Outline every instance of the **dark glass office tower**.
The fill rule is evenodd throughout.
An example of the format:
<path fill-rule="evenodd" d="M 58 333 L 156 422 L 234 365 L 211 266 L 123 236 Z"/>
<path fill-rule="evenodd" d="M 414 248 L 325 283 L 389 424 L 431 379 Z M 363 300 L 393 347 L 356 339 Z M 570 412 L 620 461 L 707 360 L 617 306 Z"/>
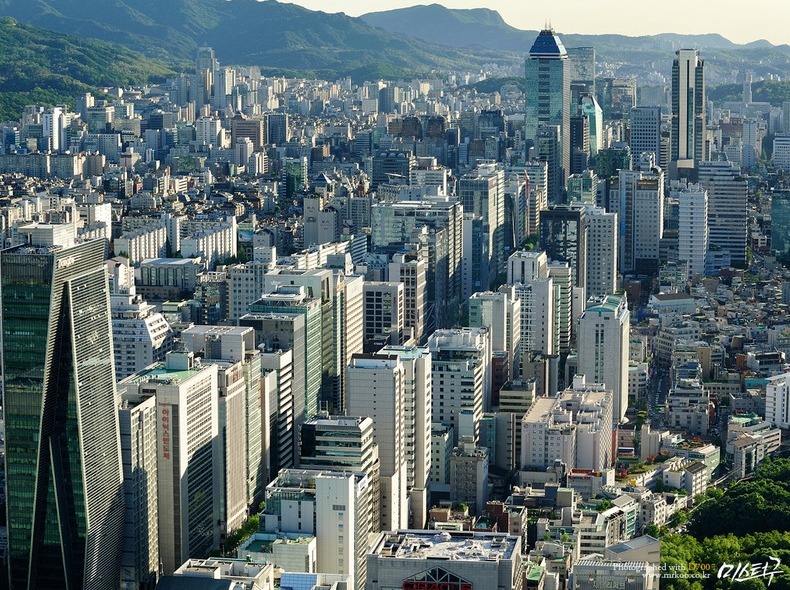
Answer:
<path fill-rule="evenodd" d="M 565 262 L 569 264 L 572 270 L 572 281 L 574 287 L 586 287 L 587 228 L 584 208 L 575 206 L 553 206 L 541 212 L 540 221 L 540 248 L 545 251 L 550 260 Z"/>
<path fill-rule="evenodd" d="M 0 252 L 0 322 L 2 333 L 2 369 L 4 386 L 6 495 L 9 577 L 11 590 L 30 588 L 65 589 L 118 589 L 120 550 L 124 519 L 118 422 L 115 395 L 112 343 L 107 284 L 103 260 L 103 243 L 97 240 L 70 248 L 21 246 Z"/>
<path fill-rule="evenodd" d="M 528 145 L 537 145 L 536 138 L 541 127 L 559 126 L 556 144 L 557 164 L 548 171 L 548 201 L 555 204 L 560 202 L 570 167 L 570 158 L 571 74 L 567 51 L 556 33 L 550 29 L 545 29 L 540 32 L 533 45 L 525 62 L 525 139 Z"/>

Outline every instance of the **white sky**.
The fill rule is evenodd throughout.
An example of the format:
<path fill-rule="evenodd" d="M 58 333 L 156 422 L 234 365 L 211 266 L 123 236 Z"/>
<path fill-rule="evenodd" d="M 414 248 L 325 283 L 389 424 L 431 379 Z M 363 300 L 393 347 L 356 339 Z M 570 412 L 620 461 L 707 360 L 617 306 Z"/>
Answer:
<path fill-rule="evenodd" d="M 540 30 L 548 21 L 559 34 L 579 33 L 588 34 L 619 33 L 634 36 L 669 32 L 687 34 L 718 33 L 739 44 L 764 38 L 775 44 L 790 43 L 790 4 L 783 0 L 719 0 L 715 1 L 665 0 L 654 3 L 625 2 L 621 0 L 547 0 L 527 2 L 523 0 L 435 0 L 448 8 L 469 8 L 486 7 L 499 12 L 507 23 L 519 29 Z M 315 10 L 331 13 L 343 12 L 350 16 L 358 16 L 366 13 L 431 3 L 431 0 L 284 0 Z"/>

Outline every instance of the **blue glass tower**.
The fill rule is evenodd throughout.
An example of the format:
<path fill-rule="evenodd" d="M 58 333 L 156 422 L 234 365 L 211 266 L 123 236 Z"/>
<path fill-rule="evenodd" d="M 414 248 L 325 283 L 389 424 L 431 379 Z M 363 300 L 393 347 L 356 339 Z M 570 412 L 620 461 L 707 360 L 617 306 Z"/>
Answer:
<path fill-rule="evenodd" d="M 557 203 L 562 195 L 570 165 L 570 122 L 571 108 L 570 68 L 567 51 L 558 36 L 549 28 L 540 32 L 531 49 L 525 64 L 526 100 L 525 127 L 525 138 L 529 146 L 534 144 L 535 138 L 542 126 L 558 126 L 560 130 L 558 146 L 559 164 L 554 172 L 549 171 L 548 186 L 549 203 Z"/>

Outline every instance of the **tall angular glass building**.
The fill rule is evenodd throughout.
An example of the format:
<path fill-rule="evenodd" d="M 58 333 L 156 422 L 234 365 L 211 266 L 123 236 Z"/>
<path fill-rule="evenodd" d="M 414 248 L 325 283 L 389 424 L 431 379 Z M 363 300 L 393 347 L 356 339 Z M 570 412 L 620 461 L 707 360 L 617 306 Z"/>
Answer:
<path fill-rule="evenodd" d="M 571 113 L 570 64 L 567 51 L 558 36 L 550 28 L 541 31 L 535 40 L 525 63 L 526 102 L 525 125 L 525 138 L 528 144 L 534 141 L 541 126 L 559 126 L 560 130 L 558 144 L 559 164 L 554 172 L 549 171 L 548 186 L 548 195 L 549 203 L 556 204 L 562 195 L 570 165 L 570 119 Z"/>
<path fill-rule="evenodd" d="M 56 246 L 19 246 L 0 252 L 0 324 L 2 332 L 2 362 L 5 433 L 6 508 L 7 512 L 9 580 L 11 590 L 30 588 L 67 589 L 113 589 L 119 586 L 120 551 L 124 518 L 120 450 L 107 280 L 103 263 L 104 245 L 98 240 L 64 249 Z"/>

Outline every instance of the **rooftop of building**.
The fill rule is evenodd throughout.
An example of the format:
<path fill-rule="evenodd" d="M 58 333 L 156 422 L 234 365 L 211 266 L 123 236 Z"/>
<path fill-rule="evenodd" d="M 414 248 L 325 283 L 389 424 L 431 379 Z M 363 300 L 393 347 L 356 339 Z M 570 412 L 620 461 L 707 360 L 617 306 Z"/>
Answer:
<path fill-rule="evenodd" d="M 643 535 L 626 541 L 621 542 L 611 546 L 607 547 L 607 550 L 616 553 L 620 553 L 643 548 L 655 544 L 660 544 L 661 541 L 649 535 Z"/>
<path fill-rule="evenodd" d="M 382 355 L 396 355 L 402 359 L 406 359 L 408 360 L 420 358 L 429 354 L 430 352 L 427 347 L 415 346 L 408 346 L 388 345 L 381 348 L 376 354 Z"/>
<path fill-rule="evenodd" d="M 251 553 L 271 553 L 273 549 L 274 545 L 280 544 L 285 545 L 310 545 L 316 538 L 310 535 L 304 535 L 265 533 L 256 533 L 250 539 L 242 548 Z"/>
<path fill-rule="evenodd" d="M 622 297 L 615 295 L 607 295 L 595 299 L 588 302 L 585 312 L 616 313 L 623 301 Z"/>
<path fill-rule="evenodd" d="M 562 56 L 567 56 L 567 52 L 562 42 L 556 33 L 552 29 L 548 28 L 541 31 L 535 40 L 529 52 L 530 57 L 553 57 L 558 58 Z"/>
<path fill-rule="evenodd" d="M 732 415 L 729 416 L 729 424 L 750 425 L 754 423 L 758 423 L 763 421 L 763 418 L 757 414 L 753 413 L 744 414 Z"/>
<path fill-rule="evenodd" d="M 545 567 L 532 562 L 527 561 L 521 563 L 528 582 L 538 583 L 543 575 Z"/>
<path fill-rule="evenodd" d="M 64 249 L 62 246 L 56 245 L 39 245 L 23 244 L 4 251 L 4 254 L 44 255 L 50 255 Z"/>
<path fill-rule="evenodd" d="M 554 398 L 538 397 L 533 402 L 528 411 L 524 416 L 522 420 L 528 422 L 535 422 L 544 420 L 551 414 L 557 400 Z"/>
<path fill-rule="evenodd" d="M 640 561 L 629 561 L 625 562 L 615 561 L 609 561 L 604 559 L 599 555 L 589 555 L 578 560 L 573 567 L 574 571 L 580 569 L 593 569 L 608 568 L 619 571 L 627 570 L 630 571 L 646 571 L 649 563 Z"/>
<path fill-rule="evenodd" d="M 692 473 L 698 473 L 707 470 L 707 466 L 701 461 L 696 461 L 687 466 L 686 465 L 686 470 Z"/>
<path fill-rule="evenodd" d="M 145 259 L 140 262 L 141 266 L 165 265 L 172 266 L 203 266 L 199 259 L 193 258 L 154 258 L 152 259 Z"/>
<path fill-rule="evenodd" d="M 427 530 L 405 530 L 383 533 L 383 538 L 370 550 L 380 557 L 407 559 L 458 560 L 473 561 L 497 561 L 511 558 L 517 546 L 519 537 L 500 533 L 431 531 Z"/>
<path fill-rule="evenodd" d="M 199 359 L 195 359 L 194 363 L 187 368 L 179 364 L 171 364 L 169 367 L 167 362 L 158 362 L 138 372 L 123 379 L 120 383 L 133 383 L 137 384 L 145 382 L 154 382 L 165 385 L 177 385 L 184 382 L 205 370 L 209 367 L 201 364 Z"/>
<path fill-rule="evenodd" d="M 661 293 L 650 296 L 659 301 L 665 301 L 688 300 L 693 300 L 694 296 L 684 293 Z"/>
<path fill-rule="evenodd" d="M 310 424 L 322 427 L 331 428 L 353 428 L 355 429 L 365 422 L 370 422 L 372 418 L 366 417 L 340 416 L 334 416 L 327 413 L 320 413 L 307 420 L 306 424 Z"/>
<path fill-rule="evenodd" d="M 245 326 L 209 325 L 193 325 L 183 331 L 186 333 L 197 333 L 211 335 L 224 335 L 229 334 L 234 335 L 241 335 L 249 333 L 253 328 Z"/>

